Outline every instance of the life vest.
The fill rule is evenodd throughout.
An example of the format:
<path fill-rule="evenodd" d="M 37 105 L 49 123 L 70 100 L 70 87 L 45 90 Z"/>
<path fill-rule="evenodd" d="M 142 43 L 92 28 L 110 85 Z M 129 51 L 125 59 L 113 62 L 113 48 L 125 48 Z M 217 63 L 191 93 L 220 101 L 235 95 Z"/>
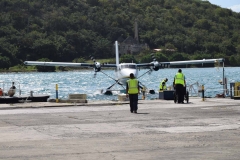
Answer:
<path fill-rule="evenodd" d="M 138 80 L 136 79 L 131 79 L 127 81 L 128 85 L 128 94 L 138 94 L 139 90 L 138 92 Z"/>
<path fill-rule="evenodd" d="M 184 85 L 184 74 L 182 73 L 177 73 L 175 76 L 175 84 L 180 84 Z"/>
<path fill-rule="evenodd" d="M 160 88 L 159 86 L 160 90 L 166 90 L 167 89 L 165 80 L 162 80 L 160 84 Z"/>

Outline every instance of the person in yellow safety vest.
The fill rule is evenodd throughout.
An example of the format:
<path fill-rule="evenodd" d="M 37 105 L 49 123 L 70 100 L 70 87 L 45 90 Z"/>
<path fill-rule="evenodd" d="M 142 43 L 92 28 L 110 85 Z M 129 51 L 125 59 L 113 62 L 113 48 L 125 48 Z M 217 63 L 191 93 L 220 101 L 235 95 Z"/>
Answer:
<path fill-rule="evenodd" d="M 183 74 L 181 69 L 179 69 L 174 78 L 174 82 L 173 82 L 175 90 L 177 94 L 178 98 L 178 103 L 184 103 L 184 93 L 185 95 L 184 87 L 186 84 L 185 78 L 184 74 Z"/>
<path fill-rule="evenodd" d="M 132 112 L 137 113 L 138 107 L 138 95 L 140 90 L 139 81 L 135 78 L 133 73 L 130 74 L 130 78 L 131 79 L 127 80 L 126 87 L 126 95 L 127 99 L 129 96 L 130 104 L 130 112 L 132 113 L 134 113 Z"/>
<path fill-rule="evenodd" d="M 160 90 L 159 88 L 160 92 L 162 90 L 167 90 L 166 82 L 169 80 L 166 78 L 160 82 L 160 88 L 159 86 Z"/>

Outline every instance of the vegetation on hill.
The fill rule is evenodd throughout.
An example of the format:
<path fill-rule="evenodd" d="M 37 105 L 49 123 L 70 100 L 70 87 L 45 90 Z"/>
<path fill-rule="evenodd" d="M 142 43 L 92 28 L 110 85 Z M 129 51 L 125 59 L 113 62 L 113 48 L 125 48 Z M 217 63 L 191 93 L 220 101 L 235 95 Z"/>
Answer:
<path fill-rule="evenodd" d="M 137 55 L 139 61 L 144 61 L 148 59 L 148 55 L 155 48 L 170 49 L 174 49 L 176 52 L 170 52 L 166 50 L 158 54 L 159 61 L 185 60 L 190 59 L 215 58 L 226 58 L 226 65 L 236 66 L 240 66 L 240 14 L 211 4 L 207 1 L 195 0 L 40 0 L 1 0 L 0 5 L 0 68 L 7 69 L 14 66 L 23 65 L 23 61 L 30 60 L 48 59 L 52 61 L 64 61 L 69 62 L 83 59 L 88 60 L 90 55 L 94 55 L 96 59 L 113 58 L 113 46 L 114 42 L 119 36 L 126 37 L 130 36 L 134 37 L 134 22 L 138 20 L 139 42 L 149 44 L 150 50 Z"/>

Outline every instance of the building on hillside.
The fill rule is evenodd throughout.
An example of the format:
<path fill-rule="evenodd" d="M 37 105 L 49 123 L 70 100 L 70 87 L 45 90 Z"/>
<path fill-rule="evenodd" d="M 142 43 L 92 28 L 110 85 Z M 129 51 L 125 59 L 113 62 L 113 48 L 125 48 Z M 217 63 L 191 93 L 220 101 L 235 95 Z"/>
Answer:
<path fill-rule="evenodd" d="M 125 39 L 121 36 L 117 39 L 119 46 L 119 55 L 128 54 L 136 54 L 141 52 L 141 51 L 149 49 L 148 45 L 145 43 L 146 44 L 141 44 L 139 43 L 138 32 L 138 25 L 136 20 L 135 22 L 135 33 L 134 38 L 130 36 Z"/>
<path fill-rule="evenodd" d="M 140 44 L 137 40 L 130 36 L 128 37 L 124 40 L 121 42 L 122 41 L 118 41 L 119 43 L 119 54 L 135 54 L 139 53 L 143 50 L 144 50 L 148 49 L 148 45 L 146 44 Z"/>

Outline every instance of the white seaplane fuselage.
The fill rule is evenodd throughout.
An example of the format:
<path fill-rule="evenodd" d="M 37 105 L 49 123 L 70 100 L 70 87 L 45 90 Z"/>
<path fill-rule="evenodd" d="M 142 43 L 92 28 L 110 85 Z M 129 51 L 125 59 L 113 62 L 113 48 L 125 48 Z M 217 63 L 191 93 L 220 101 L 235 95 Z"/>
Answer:
<path fill-rule="evenodd" d="M 137 65 L 134 63 L 122 63 L 120 64 L 119 65 L 115 71 L 116 77 L 119 81 L 121 84 L 125 85 L 127 80 L 129 79 L 131 73 L 133 73 L 136 78 L 138 75 Z"/>

